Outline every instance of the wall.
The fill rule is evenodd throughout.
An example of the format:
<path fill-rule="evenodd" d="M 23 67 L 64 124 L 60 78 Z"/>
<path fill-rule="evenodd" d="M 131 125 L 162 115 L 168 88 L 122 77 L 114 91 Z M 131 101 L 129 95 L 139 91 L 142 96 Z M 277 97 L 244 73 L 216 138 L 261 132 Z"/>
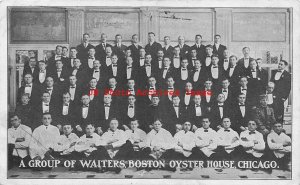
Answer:
<path fill-rule="evenodd" d="M 255 58 L 261 57 L 266 60 L 265 52 L 270 51 L 272 55 L 280 55 L 292 65 L 292 51 L 290 30 L 292 25 L 290 24 L 291 16 L 290 9 L 277 8 L 273 9 L 259 8 L 164 8 L 152 7 L 130 8 L 92 7 L 69 7 L 65 9 L 66 13 L 66 17 L 67 41 L 56 43 L 51 42 L 35 43 L 11 43 L 8 45 L 9 89 L 9 101 L 8 100 L 10 111 L 15 108 L 16 91 L 18 87 L 17 76 L 17 71 L 22 66 L 16 64 L 16 50 L 29 49 L 38 50 L 38 60 L 43 59 L 43 50 L 53 50 L 57 44 L 62 44 L 70 47 L 78 45 L 81 41 L 82 33 L 89 32 L 93 34 L 93 44 L 98 44 L 103 29 L 110 40 L 113 39 L 115 33 L 119 33 L 124 35 L 125 44 L 130 45 L 130 35 L 135 33 L 139 34 L 141 43 L 144 46 L 147 42 L 147 33 L 151 31 L 156 33 L 157 40 L 162 43 L 162 38 L 167 33 L 171 34 L 172 45 L 177 45 L 176 41 L 177 33 L 186 36 L 188 45 L 193 45 L 193 36 L 199 34 L 203 34 L 203 44 L 213 43 L 213 35 L 218 34 L 222 35 L 222 43 L 228 47 L 232 53 L 242 58 L 242 48 L 248 45 L 251 49 L 251 56 Z M 245 33 L 245 38 L 241 35 L 234 34 L 236 29 L 255 32 L 257 33 Z M 269 70 L 277 67 L 277 64 L 264 64 Z M 250 37 L 256 34 L 259 41 Z M 183 28 L 177 25 L 185 25 Z M 50 11 L 55 11 L 52 7 Z M 57 12 L 62 12 L 60 8 Z M 96 18 L 92 18 L 94 14 Z"/>

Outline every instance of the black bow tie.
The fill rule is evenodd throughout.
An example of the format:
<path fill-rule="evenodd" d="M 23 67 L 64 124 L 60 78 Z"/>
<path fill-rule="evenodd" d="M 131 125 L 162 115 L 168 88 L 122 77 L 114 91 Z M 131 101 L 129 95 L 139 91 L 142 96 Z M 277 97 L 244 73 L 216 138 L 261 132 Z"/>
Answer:
<path fill-rule="evenodd" d="M 49 104 L 44 104 L 45 106 L 49 106 Z"/>
<path fill-rule="evenodd" d="M 85 108 L 89 107 L 89 105 L 83 105 L 83 108 Z"/>
<path fill-rule="evenodd" d="M 103 105 L 106 107 L 110 107 L 110 105 L 108 104 Z"/>
<path fill-rule="evenodd" d="M 173 105 L 173 107 L 180 107 L 177 105 Z"/>
<path fill-rule="evenodd" d="M 144 65 L 147 67 L 151 67 L 152 66 L 148 64 Z"/>
<path fill-rule="evenodd" d="M 169 87 L 168 88 L 169 90 L 173 90 L 175 88 Z"/>
<path fill-rule="evenodd" d="M 100 71 L 95 71 L 93 72 L 98 73 Z"/>
<path fill-rule="evenodd" d="M 243 88 L 242 91 L 247 90 L 246 88 Z"/>
<path fill-rule="evenodd" d="M 113 67 L 117 67 L 116 63 L 115 65 L 114 63 Z"/>
<path fill-rule="evenodd" d="M 245 106 L 245 104 L 241 104 L 238 106 Z"/>
<path fill-rule="evenodd" d="M 31 87 L 31 85 L 25 85 L 25 87 Z"/>
<path fill-rule="evenodd" d="M 133 108 L 132 104 L 130 107 L 129 105 L 129 108 Z"/>
<path fill-rule="evenodd" d="M 154 88 L 152 87 L 148 88 L 151 90 L 154 90 Z"/>
<path fill-rule="evenodd" d="M 144 58 L 139 58 L 142 59 L 146 59 Z"/>
<path fill-rule="evenodd" d="M 168 70 L 168 68 L 164 68 L 164 70 Z"/>
<path fill-rule="evenodd" d="M 226 92 L 228 91 L 224 89 L 222 92 Z"/>
<path fill-rule="evenodd" d="M 70 86 L 70 88 L 75 88 L 75 86 Z"/>
<path fill-rule="evenodd" d="M 208 129 L 204 129 L 204 132 L 208 132 Z"/>
<path fill-rule="evenodd" d="M 96 59 L 93 57 L 89 57 L 89 59 L 94 59 L 92 60 Z"/>
<path fill-rule="evenodd" d="M 226 60 L 225 58 L 224 62 L 228 62 L 227 58 Z"/>
<path fill-rule="evenodd" d="M 213 66 L 213 68 L 218 68 L 218 66 Z"/>
<path fill-rule="evenodd" d="M 200 107 L 200 105 L 196 105 L 196 107 Z"/>
<path fill-rule="evenodd" d="M 223 104 L 219 104 L 218 107 L 223 107 Z"/>
<path fill-rule="evenodd" d="M 133 67 L 129 66 L 131 67 L 127 67 L 127 69 L 131 69 Z"/>
<path fill-rule="evenodd" d="M 230 130 L 226 129 L 227 130 L 223 130 L 226 132 L 230 132 Z"/>
<path fill-rule="evenodd" d="M 186 68 L 182 68 L 182 70 L 188 70 Z"/>
<path fill-rule="evenodd" d="M 93 138 L 93 136 L 86 136 L 86 138 Z"/>
<path fill-rule="evenodd" d="M 251 72 L 257 72 L 255 70 L 251 70 Z"/>
<path fill-rule="evenodd" d="M 255 131 L 250 131 L 249 134 L 252 135 L 250 134 L 255 134 Z"/>

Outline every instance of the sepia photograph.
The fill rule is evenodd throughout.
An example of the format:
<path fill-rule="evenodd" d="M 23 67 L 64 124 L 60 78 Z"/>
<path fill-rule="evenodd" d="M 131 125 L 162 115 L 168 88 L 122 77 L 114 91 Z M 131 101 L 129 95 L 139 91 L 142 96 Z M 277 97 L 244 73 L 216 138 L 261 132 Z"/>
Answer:
<path fill-rule="evenodd" d="M 292 180 L 293 168 L 297 166 L 293 143 L 298 141 L 293 134 L 295 130 L 293 92 L 294 69 L 293 39 L 296 35 L 293 30 L 294 8 L 290 6 L 267 7 L 229 6 L 225 7 L 211 6 L 188 6 L 178 3 L 176 7 L 156 4 L 147 6 L 141 3 L 131 6 L 124 3 L 120 6 L 100 6 L 87 3 L 62 6 L 37 6 L 33 2 L 32 6 L 24 6 L 14 5 L 6 7 L 7 37 L 7 85 L 2 87 L 7 88 L 7 117 L 2 124 L 7 137 L 2 140 L 8 149 L 2 151 L 6 155 L 6 180 L 15 179 L 165 179 L 211 180 Z"/>

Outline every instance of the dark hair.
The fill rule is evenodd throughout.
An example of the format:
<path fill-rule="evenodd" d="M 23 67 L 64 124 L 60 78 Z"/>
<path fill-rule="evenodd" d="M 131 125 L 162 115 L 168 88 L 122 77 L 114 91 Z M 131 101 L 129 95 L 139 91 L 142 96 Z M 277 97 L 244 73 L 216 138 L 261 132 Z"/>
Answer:
<path fill-rule="evenodd" d="M 199 36 L 199 38 L 200 36 L 202 40 L 202 35 L 198 34 L 194 36 L 196 37 L 195 38 Z"/>
<path fill-rule="evenodd" d="M 148 32 L 148 35 L 153 34 L 155 37 L 155 33 L 153 32 Z"/>

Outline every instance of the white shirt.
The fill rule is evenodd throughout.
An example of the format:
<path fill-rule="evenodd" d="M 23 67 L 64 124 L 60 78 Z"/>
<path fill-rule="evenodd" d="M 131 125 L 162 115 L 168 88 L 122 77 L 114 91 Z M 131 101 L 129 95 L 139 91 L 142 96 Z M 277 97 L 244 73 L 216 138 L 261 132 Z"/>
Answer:
<path fill-rule="evenodd" d="M 257 78 L 257 71 L 254 69 L 253 71 L 251 68 L 252 78 Z"/>
<path fill-rule="evenodd" d="M 220 44 L 215 43 L 216 50 L 218 50 L 220 45 Z"/>
<path fill-rule="evenodd" d="M 197 69 L 194 74 L 193 79 L 194 82 L 197 82 L 199 78 L 200 70 L 201 69 Z"/>
<path fill-rule="evenodd" d="M 75 133 L 71 133 L 67 136 L 63 134 L 59 136 L 58 142 L 54 147 L 54 151 L 60 152 L 62 154 L 60 155 L 64 155 L 71 154 L 75 149 L 75 145 L 71 146 L 70 145 L 75 142 L 76 143 L 79 138 Z"/>
<path fill-rule="evenodd" d="M 98 149 L 95 147 L 100 145 L 100 136 L 98 134 L 94 133 L 91 136 L 91 138 L 86 136 L 86 134 L 85 134 L 78 139 L 76 144 L 74 150 L 78 152 L 84 152 L 85 155 L 88 156 L 94 151 Z M 96 146 L 91 146 L 91 145 L 95 145 Z"/>
<path fill-rule="evenodd" d="M 68 105 L 63 104 L 62 115 L 68 115 L 69 111 L 69 103 L 66 104 Z"/>
<path fill-rule="evenodd" d="M 229 60 L 228 59 L 224 59 L 224 63 L 223 64 L 224 70 L 227 70 L 229 66 Z"/>
<path fill-rule="evenodd" d="M 187 80 L 188 76 L 188 72 L 187 68 L 181 68 L 181 80 Z"/>
<path fill-rule="evenodd" d="M 236 66 L 231 66 L 233 67 L 230 67 L 229 73 L 229 77 L 231 77 L 232 76 Z"/>
<path fill-rule="evenodd" d="M 50 103 L 48 103 L 42 102 L 42 107 L 43 113 L 49 112 L 50 108 L 49 110 Z"/>
<path fill-rule="evenodd" d="M 72 75 L 75 76 L 76 76 L 76 75 L 78 71 L 78 69 L 76 68 L 72 71 Z"/>
<path fill-rule="evenodd" d="M 243 105 L 239 104 L 240 112 L 241 110 L 242 117 L 245 117 L 245 113 L 246 109 L 245 111 L 245 105 L 241 106 Z"/>
<path fill-rule="evenodd" d="M 26 84 L 24 89 L 24 93 L 30 94 L 28 95 L 31 96 L 32 89 L 32 85 L 33 85 L 31 82 L 30 84 Z"/>
<path fill-rule="evenodd" d="M 75 88 L 72 88 L 70 85 L 69 92 L 71 95 L 71 100 L 73 101 L 75 97 L 76 86 L 76 83 L 74 86 Z"/>
<path fill-rule="evenodd" d="M 162 59 L 158 59 L 159 69 L 161 69 L 163 65 Z"/>
<path fill-rule="evenodd" d="M 136 148 L 135 147 L 141 148 L 146 139 L 146 133 L 142 130 L 138 128 L 134 129 L 136 130 L 132 130 L 130 129 L 125 131 L 126 139 L 127 140 L 129 140 L 134 146 L 135 151 L 136 150 L 138 149 Z"/>
<path fill-rule="evenodd" d="M 55 60 L 61 60 L 61 55 L 55 55 Z"/>
<path fill-rule="evenodd" d="M 244 58 L 244 67 L 247 68 L 248 68 L 249 64 L 249 58 L 245 59 L 247 58 Z"/>
<path fill-rule="evenodd" d="M 228 93 L 229 89 L 226 89 L 222 88 L 222 94 L 226 95 L 225 96 L 225 101 L 228 97 Z"/>
<path fill-rule="evenodd" d="M 97 80 L 98 82 L 100 78 L 100 69 L 96 70 L 95 68 L 93 71 L 93 78 L 96 78 Z"/>
<path fill-rule="evenodd" d="M 172 97 L 174 93 L 174 87 L 168 87 L 168 91 L 167 89 L 168 93 L 168 98 L 171 102 L 172 101 Z"/>
<path fill-rule="evenodd" d="M 60 78 L 62 70 L 63 69 L 57 69 L 57 74 L 58 78 Z"/>
<path fill-rule="evenodd" d="M 266 93 L 267 97 L 267 104 L 269 105 L 273 104 L 273 93 Z"/>
<path fill-rule="evenodd" d="M 169 67 L 165 67 L 163 71 L 163 76 L 162 76 L 164 80 L 166 77 L 166 75 L 168 71 Z"/>
<path fill-rule="evenodd" d="M 184 130 L 181 130 L 175 134 L 174 137 L 176 143 L 175 144 L 174 150 L 177 152 L 182 153 L 185 157 L 189 157 L 192 153 L 192 149 L 196 146 L 196 138 L 194 133 L 190 131 L 185 132 Z M 182 143 L 183 146 L 182 147 L 178 145 L 179 142 Z"/>
<path fill-rule="evenodd" d="M 145 67 L 147 77 L 150 77 L 151 75 L 151 65 Z"/>
<path fill-rule="evenodd" d="M 209 56 L 207 56 L 205 60 L 205 64 L 207 68 L 211 63 L 211 57 Z"/>
<path fill-rule="evenodd" d="M 197 116 L 202 116 L 202 114 L 201 105 L 197 105 L 195 104 L 196 117 Z"/>
<path fill-rule="evenodd" d="M 110 57 L 106 57 L 106 66 L 110 66 L 112 64 L 111 59 Z"/>
<path fill-rule="evenodd" d="M 211 99 L 211 94 L 210 93 L 209 94 L 207 89 L 205 89 L 205 93 L 206 93 L 205 97 L 207 102 L 210 102 L 210 99 Z M 210 91 L 210 90 L 209 91 Z"/>
<path fill-rule="evenodd" d="M 57 143 L 59 139 L 60 135 L 59 129 L 55 126 L 51 125 L 46 126 L 44 125 L 40 125 L 40 126 L 36 128 L 33 132 L 31 141 L 29 145 L 29 149 L 30 157 L 33 158 L 39 156 L 43 159 L 44 158 L 44 154 L 48 151 L 49 148 L 52 148 L 52 150 Z"/>
<path fill-rule="evenodd" d="M 170 149 L 174 147 L 174 140 L 170 132 L 168 131 L 163 128 L 161 128 L 157 133 L 157 131 L 153 129 L 147 134 L 145 143 L 145 147 L 150 147 L 152 151 L 154 147 L 161 147 L 167 150 L 168 149 Z"/>
<path fill-rule="evenodd" d="M 71 67 L 74 67 L 74 59 L 76 58 L 72 58 L 71 57 L 70 62 Z"/>
<path fill-rule="evenodd" d="M 119 150 L 121 146 L 125 144 L 127 139 L 125 132 L 122 130 L 118 129 L 115 131 L 113 132 L 110 128 L 108 131 L 103 134 L 100 141 L 100 145 L 102 145 L 103 146 L 108 144 L 109 143 L 111 144 L 113 148 L 108 150 L 108 153 L 112 159 L 115 155 L 116 155 Z M 109 142 L 113 140 L 115 140 L 111 143 Z"/>
<path fill-rule="evenodd" d="M 132 70 L 132 66 L 127 66 L 127 74 L 126 72 L 127 76 L 127 79 L 130 79 L 131 78 Z"/>
<path fill-rule="evenodd" d="M 86 119 L 88 114 L 89 108 L 90 107 L 82 107 L 82 118 Z"/>
<path fill-rule="evenodd" d="M 117 66 L 113 66 L 116 64 L 112 64 L 112 68 L 113 76 L 116 77 L 117 75 Z"/>
<path fill-rule="evenodd" d="M 40 70 L 39 75 L 39 79 L 40 83 L 43 83 L 45 81 L 46 75 L 46 70 L 43 71 L 45 72 L 41 72 Z"/>
<path fill-rule="evenodd" d="M 173 64 L 175 68 L 179 68 L 180 66 L 180 57 L 174 57 L 173 60 Z"/>
<path fill-rule="evenodd" d="M 139 62 L 140 66 L 144 66 L 145 60 L 144 58 L 140 58 Z"/>
<path fill-rule="evenodd" d="M 128 105 L 128 109 L 127 113 L 128 117 L 133 118 L 135 114 L 135 110 L 134 105 Z"/>
<path fill-rule="evenodd" d="M 240 137 L 240 143 L 244 148 L 246 152 L 251 154 L 256 157 L 260 158 L 263 155 L 265 147 L 265 141 L 264 143 L 263 135 L 259 132 L 258 131 L 254 131 L 254 134 L 248 134 L 251 132 L 248 130 L 241 132 Z M 241 139 L 246 138 L 247 140 L 248 141 L 244 141 Z M 255 139 L 258 143 L 256 145 L 254 142 Z"/>
<path fill-rule="evenodd" d="M 226 129 L 222 128 L 217 131 L 218 137 L 218 141 L 219 141 L 218 145 L 223 145 L 221 146 L 227 145 L 229 146 L 225 146 L 225 150 L 227 153 L 231 153 L 234 149 L 235 147 L 239 146 L 240 142 L 239 141 L 239 137 L 238 133 L 230 128 L 225 130 Z"/>
<path fill-rule="evenodd" d="M 291 138 L 289 136 L 282 132 L 278 135 L 276 132 L 272 132 L 267 136 L 267 140 L 269 148 L 273 151 L 274 155 L 278 158 L 283 158 L 286 153 L 290 153 L 291 151 L 291 145 L 289 146 L 282 146 L 287 143 L 291 143 Z"/>
<path fill-rule="evenodd" d="M 18 156 L 22 158 L 26 157 L 29 154 L 28 151 L 29 144 L 31 140 L 32 131 L 30 127 L 26 126 L 27 125 L 20 124 L 17 128 L 13 127 L 9 128 L 7 134 L 8 144 L 13 144 L 15 145 L 14 148 L 12 155 L 14 156 Z M 25 140 L 21 142 L 16 142 L 17 137 L 18 138 L 24 138 Z"/>
<path fill-rule="evenodd" d="M 184 99 L 185 105 L 189 105 L 191 96 L 190 94 L 186 95 L 188 94 L 185 94 Z"/>
<path fill-rule="evenodd" d="M 212 64 L 211 68 L 211 72 L 213 80 L 214 79 L 218 79 L 218 77 L 219 71 L 217 65 L 215 68 Z"/>
<path fill-rule="evenodd" d="M 176 108 L 173 104 L 173 107 L 175 111 L 177 118 L 179 117 L 179 107 L 177 106 Z"/>
<path fill-rule="evenodd" d="M 206 129 L 205 130 L 202 126 L 201 128 L 198 128 L 195 132 L 196 142 L 196 146 L 199 147 L 202 152 L 208 157 L 212 154 L 216 152 L 213 151 L 217 148 L 218 141 L 217 136 L 217 132 L 210 128 Z M 210 142 L 211 140 L 211 144 Z"/>
<path fill-rule="evenodd" d="M 283 70 L 281 71 L 277 71 L 274 78 L 275 80 L 279 80 L 282 74 L 283 74 Z"/>
<path fill-rule="evenodd" d="M 107 121 L 109 117 L 110 107 L 110 106 L 103 106 L 105 107 L 104 111 L 105 109 L 105 118 Z"/>
<path fill-rule="evenodd" d="M 93 62 L 95 61 L 95 57 L 90 57 L 92 58 L 88 58 L 88 65 L 91 70 L 93 67 Z"/>
<path fill-rule="evenodd" d="M 223 118 L 224 112 L 223 111 L 224 109 L 223 108 L 224 104 L 218 103 L 218 105 L 219 107 L 217 108 L 219 108 L 220 118 Z M 221 106 L 219 106 L 219 105 L 223 105 Z"/>

